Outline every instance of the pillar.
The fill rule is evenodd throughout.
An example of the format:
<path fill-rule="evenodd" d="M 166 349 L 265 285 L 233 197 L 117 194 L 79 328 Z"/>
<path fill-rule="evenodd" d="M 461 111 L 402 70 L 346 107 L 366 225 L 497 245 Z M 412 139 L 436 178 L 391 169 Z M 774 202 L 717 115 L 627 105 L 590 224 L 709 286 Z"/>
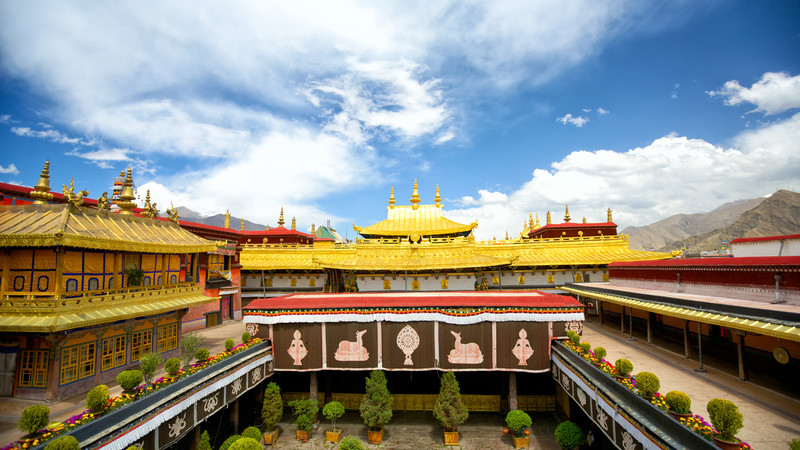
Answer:
<path fill-rule="evenodd" d="M 620 318 L 620 332 L 624 334 L 625 332 L 625 306 L 622 306 Z"/>
<path fill-rule="evenodd" d="M 237 398 L 232 404 L 232 408 L 230 414 L 230 422 L 233 430 L 233 434 L 239 434 L 238 421 L 239 423 L 239 399 Z"/>
<path fill-rule="evenodd" d="M 190 441 L 190 448 L 196 449 L 199 448 L 199 444 L 201 439 L 202 432 L 202 428 L 199 424 L 195 424 L 195 428 L 193 429 Z"/>
<path fill-rule="evenodd" d="M 737 343 L 738 368 L 739 370 L 739 379 L 742 381 L 747 381 L 748 377 L 745 369 L 743 349 L 745 344 L 745 340 L 746 332 L 742 332 L 739 336 Z"/>
<path fill-rule="evenodd" d="M 310 372 L 310 399 L 316 402 L 319 402 L 318 383 L 317 376 L 317 372 Z M 317 419 L 315 415 L 315 422 L 317 422 Z"/>
<path fill-rule="evenodd" d="M 604 302 L 603 302 L 599 300 L 595 300 L 595 306 L 597 310 L 600 324 L 603 325 L 604 323 L 604 319 L 603 308 Z"/>
<path fill-rule="evenodd" d="M 654 343 L 653 342 L 652 329 L 652 313 L 648 312 L 647 321 L 646 326 L 647 324 L 647 342 L 650 344 Z"/>
<path fill-rule="evenodd" d="M 683 334 L 684 336 L 684 341 L 685 359 L 691 359 L 691 345 L 689 339 L 689 320 L 684 320 Z"/>
<path fill-rule="evenodd" d="M 517 389 L 516 374 L 515 372 L 509 372 L 509 395 L 508 399 L 509 403 L 509 410 L 514 410 L 518 409 Z"/>

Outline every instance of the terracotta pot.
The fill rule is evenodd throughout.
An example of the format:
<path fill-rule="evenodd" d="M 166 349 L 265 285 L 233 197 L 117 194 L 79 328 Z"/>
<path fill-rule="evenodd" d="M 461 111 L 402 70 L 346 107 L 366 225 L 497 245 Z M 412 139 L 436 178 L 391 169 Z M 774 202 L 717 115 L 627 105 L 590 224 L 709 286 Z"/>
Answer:
<path fill-rule="evenodd" d="M 630 375 L 624 376 L 615 375 L 616 380 L 621 382 L 624 380 L 628 380 L 632 378 Z"/>
<path fill-rule="evenodd" d="M 368 443 L 373 444 L 381 444 L 384 430 L 382 425 L 381 427 L 374 429 L 370 428 L 368 431 Z"/>
<path fill-rule="evenodd" d="M 714 442 L 716 446 L 722 449 L 729 450 L 738 450 L 740 447 L 740 442 L 738 439 L 734 442 L 727 441 L 723 440 L 719 437 L 721 435 L 713 435 Z"/>
<path fill-rule="evenodd" d="M 296 439 L 299 441 L 306 442 L 310 439 L 311 435 L 311 430 L 305 431 L 307 430 L 296 430 Z"/>
<path fill-rule="evenodd" d="M 531 438 L 527 436 L 521 437 L 512 436 L 515 447 L 515 449 L 524 449 L 529 447 L 530 439 Z"/>
<path fill-rule="evenodd" d="M 329 442 L 334 443 L 338 443 L 341 438 L 342 434 L 342 430 L 341 429 L 337 430 L 329 429 L 330 430 L 326 430 L 326 441 Z"/>
<path fill-rule="evenodd" d="M 279 430 L 280 429 L 276 428 L 272 431 L 268 431 L 263 433 L 263 437 L 265 445 L 272 445 L 277 441 L 279 433 Z"/>
<path fill-rule="evenodd" d="M 508 427 L 506 427 L 503 429 L 503 433 L 504 435 L 508 435 L 510 431 Z"/>
<path fill-rule="evenodd" d="M 445 445 L 454 445 L 452 446 L 458 445 L 459 438 L 459 434 L 457 430 L 453 431 L 444 431 L 444 441 Z"/>
<path fill-rule="evenodd" d="M 668 411 L 672 417 L 679 421 L 682 417 L 683 418 L 687 419 L 693 417 L 693 413 L 685 414 L 681 414 L 674 412 L 670 410 L 671 411 Z"/>

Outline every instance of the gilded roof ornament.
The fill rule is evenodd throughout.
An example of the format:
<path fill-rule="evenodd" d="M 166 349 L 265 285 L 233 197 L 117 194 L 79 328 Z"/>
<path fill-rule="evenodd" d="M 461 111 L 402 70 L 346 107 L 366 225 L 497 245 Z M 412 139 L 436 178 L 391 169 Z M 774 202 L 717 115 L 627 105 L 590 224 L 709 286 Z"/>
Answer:
<path fill-rule="evenodd" d="M 540 228 L 540 222 L 538 216 L 538 212 L 536 215 L 535 228 Z"/>
<path fill-rule="evenodd" d="M 241 217 L 240 224 L 240 231 L 245 231 L 245 220 L 242 218 Z"/>
<path fill-rule="evenodd" d="M 140 214 L 140 216 L 149 218 L 152 217 L 151 208 L 150 197 L 150 193 L 149 188 L 146 192 L 146 194 L 145 203 Z"/>
<path fill-rule="evenodd" d="M 294 216 L 292 219 L 291 226 L 291 230 L 296 230 L 296 219 Z"/>
<path fill-rule="evenodd" d="M 440 208 L 442 207 L 441 202 L 441 198 L 438 184 L 436 184 L 436 194 L 434 199 L 435 201 L 435 206 Z"/>
<path fill-rule="evenodd" d="M 224 218 L 224 228 L 230 229 L 231 226 L 230 225 L 231 216 L 230 215 L 229 210 L 226 209 L 226 212 Z"/>
<path fill-rule="evenodd" d="M 611 208 L 608 208 L 607 215 L 607 222 L 611 223 L 612 221 L 613 223 L 612 216 L 612 212 Z"/>
<path fill-rule="evenodd" d="M 546 225 L 550 225 L 551 223 L 551 215 L 550 211 L 547 211 L 546 220 Z"/>
<path fill-rule="evenodd" d="M 571 218 L 569 214 L 568 203 L 566 206 L 564 221 L 565 223 L 569 223 L 571 220 Z"/>
<path fill-rule="evenodd" d="M 311 233 L 309 234 L 314 235 L 316 234 L 315 224 L 313 222 L 311 228 Z"/>
<path fill-rule="evenodd" d="M 410 200 L 412 207 L 413 210 L 417 210 L 419 207 L 420 199 L 418 191 L 418 186 L 417 179 L 415 178 L 413 187 L 412 196 Z"/>
<path fill-rule="evenodd" d="M 125 215 L 131 215 L 133 214 L 131 210 L 137 206 L 133 200 L 136 198 L 133 192 L 132 170 L 129 166 L 127 172 L 122 191 L 119 197 L 117 204 L 121 209 L 120 214 Z"/>
<path fill-rule="evenodd" d="M 97 200 L 98 209 L 101 210 L 109 210 L 110 208 L 110 201 L 108 197 L 108 193 L 103 191 L 103 195 L 99 198 Z"/>
<path fill-rule="evenodd" d="M 585 215 L 582 220 L 582 224 L 583 222 L 584 224 L 587 223 L 587 218 L 586 220 Z"/>
<path fill-rule="evenodd" d="M 36 186 L 34 186 L 35 190 L 30 192 L 30 196 L 35 200 L 32 204 L 46 204 L 53 199 L 53 194 L 49 192 L 51 189 L 49 183 L 49 168 L 50 162 L 46 161 L 38 182 Z"/>
<path fill-rule="evenodd" d="M 396 202 L 394 193 L 394 189 L 392 185 L 390 192 L 389 207 L 390 209 L 394 208 Z"/>
<path fill-rule="evenodd" d="M 81 190 L 76 194 L 74 191 L 74 179 L 71 179 L 70 187 L 67 189 L 66 185 L 62 185 L 63 189 L 63 193 L 66 201 L 71 204 L 75 206 L 83 206 L 85 196 L 90 193 L 86 190 Z"/>
<path fill-rule="evenodd" d="M 168 220 L 171 222 L 177 223 L 179 218 L 180 218 L 179 215 L 178 211 L 171 202 L 171 208 L 166 210 L 167 216 L 168 214 Z"/>
<path fill-rule="evenodd" d="M 282 227 L 285 223 L 284 218 L 284 214 L 283 207 L 281 207 L 280 217 L 279 218 L 278 222 L 277 222 L 279 227 Z"/>

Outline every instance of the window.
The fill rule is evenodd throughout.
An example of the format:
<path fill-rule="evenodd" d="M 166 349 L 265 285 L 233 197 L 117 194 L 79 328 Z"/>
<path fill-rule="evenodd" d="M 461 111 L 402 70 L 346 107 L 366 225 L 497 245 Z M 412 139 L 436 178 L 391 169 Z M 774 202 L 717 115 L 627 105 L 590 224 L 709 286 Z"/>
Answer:
<path fill-rule="evenodd" d="M 92 342 L 64 349 L 62 351 L 61 371 L 60 384 L 64 384 L 94 375 L 96 350 L 96 343 Z"/>
<path fill-rule="evenodd" d="M 97 278 L 90 278 L 88 281 L 88 290 L 91 291 L 98 290 L 99 288 L 99 279 Z"/>
<path fill-rule="evenodd" d="M 45 388 L 47 380 L 48 359 L 49 353 L 47 350 L 22 350 L 20 360 L 20 370 L 18 387 L 38 387 Z"/>
<path fill-rule="evenodd" d="M 102 349 L 102 371 L 104 371 L 125 365 L 126 359 L 126 340 L 126 336 L 124 335 L 103 340 Z"/>
<path fill-rule="evenodd" d="M 143 330 L 133 333 L 132 338 L 131 363 L 132 362 L 138 361 L 143 354 L 151 353 L 152 349 L 153 330 L 149 329 L 150 330 Z"/>
<path fill-rule="evenodd" d="M 162 353 L 173 349 L 177 348 L 177 336 L 178 324 L 176 323 L 158 327 L 158 352 Z"/>

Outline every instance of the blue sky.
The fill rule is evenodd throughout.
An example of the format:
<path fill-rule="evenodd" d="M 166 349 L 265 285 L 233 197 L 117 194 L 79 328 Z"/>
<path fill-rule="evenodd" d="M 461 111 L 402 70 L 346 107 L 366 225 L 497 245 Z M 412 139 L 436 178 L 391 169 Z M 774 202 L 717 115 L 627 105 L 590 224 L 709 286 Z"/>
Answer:
<path fill-rule="evenodd" d="M 114 176 L 130 165 L 142 197 L 146 188 L 163 211 L 171 202 L 209 215 L 224 212 L 274 226 L 281 207 L 304 229 L 330 221 L 341 233 L 384 219 L 391 185 L 400 204 L 407 204 L 416 177 L 423 203 L 431 203 L 439 183 L 447 217 L 466 223 L 478 220 L 478 238 L 517 236 L 530 213 L 543 218 L 548 209 L 559 223 L 566 203 L 574 220 L 603 221 L 609 207 L 620 227 L 648 224 L 673 214 L 708 211 L 727 201 L 768 195 L 779 189 L 800 190 L 800 3 L 785 1 L 587 1 L 516 2 L 193 2 L 60 2 L 0 2 L 0 181 L 34 185 L 45 160 L 51 160 L 51 184 L 55 189 L 75 178 L 75 188 L 88 190 L 94 199 L 110 189 Z"/>

